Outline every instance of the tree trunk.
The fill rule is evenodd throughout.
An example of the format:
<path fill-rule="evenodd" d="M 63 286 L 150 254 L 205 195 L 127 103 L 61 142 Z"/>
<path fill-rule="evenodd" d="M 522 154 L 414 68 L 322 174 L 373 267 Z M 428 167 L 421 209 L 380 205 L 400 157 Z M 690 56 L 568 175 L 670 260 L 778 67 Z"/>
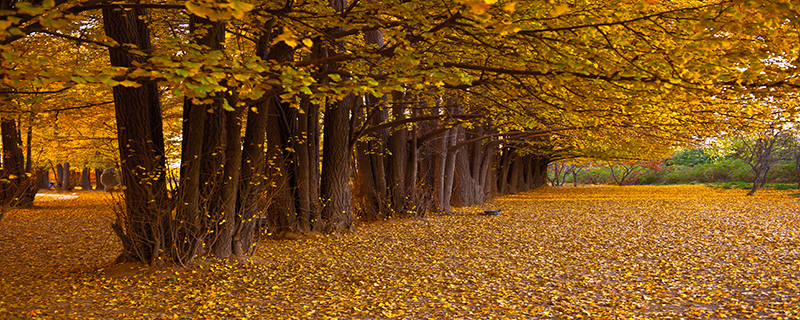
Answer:
<path fill-rule="evenodd" d="M 84 191 L 92 189 L 90 175 L 91 177 L 91 169 L 87 167 L 85 167 L 82 172 L 81 177 L 81 187 Z"/>
<path fill-rule="evenodd" d="M 510 171 L 512 164 L 513 151 L 509 148 L 505 147 L 502 152 L 500 164 L 500 172 L 497 182 L 500 195 L 504 195 L 509 194 L 509 187 Z"/>
<path fill-rule="evenodd" d="M 747 194 L 745 195 L 749 196 L 752 196 L 757 190 L 761 182 L 761 176 L 757 171 L 751 188 Z"/>
<path fill-rule="evenodd" d="M 267 158 L 271 165 L 267 169 L 266 175 L 272 184 L 269 193 L 274 195 L 273 204 L 268 209 L 268 218 L 271 224 L 270 228 L 277 233 L 297 231 L 298 218 L 296 198 L 297 184 L 297 156 L 294 145 L 296 133 L 296 113 L 288 103 L 282 103 L 276 99 L 271 99 L 271 105 L 267 128 Z"/>
<path fill-rule="evenodd" d="M 220 211 L 218 216 L 222 218 L 221 222 L 219 223 L 218 238 L 210 252 L 215 256 L 225 258 L 229 257 L 233 252 L 233 236 L 236 229 L 236 205 L 237 195 L 240 173 L 240 169 L 242 150 L 241 133 L 242 123 L 242 117 L 244 113 L 244 106 L 234 107 L 234 111 L 225 111 L 226 128 L 225 155 L 224 167 L 220 189 Z M 236 103 L 231 103 L 231 105 L 236 105 Z"/>
<path fill-rule="evenodd" d="M 126 260 L 133 259 L 152 264 L 159 262 L 164 248 L 164 233 L 162 229 L 162 218 L 166 212 L 165 150 L 164 145 L 162 119 L 158 85 L 153 82 L 140 82 L 139 88 L 116 86 L 112 88 L 114 101 L 121 163 L 120 167 L 125 203 L 123 211 L 117 213 L 117 218 L 112 226 L 122 242 L 124 252 L 121 258 Z M 124 45 L 131 45 L 144 52 L 150 52 L 152 48 L 148 26 L 143 19 L 148 15 L 147 10 L 142 8 L 125 9 L 108 7 L 102 9 L 103 22 L 106 35 L 121 45 L 109 48 L 110 64 L 115 67 L 133 67 L 133 61 L 143 62 L 144 58 L 128 53 Z"/>
<path fill-rule="evenodd" d="M 31 173 L 32 171 L 32 133 L 33 129 L 32 122 L 29 121 L 27 129 L 26 146 L 26 153 L 25 157 L 26 161 L 25 170 L 26 173 Z"/>
<path fill-rule="evenodd" d="M 531 179 L 531 186 L 533 189 L 541 187 L 547 184 L 547 168 L 550 161 L 550 157 L 546 156 L 538 155 L 534 155 L 531 164 L 533 171 Z M 563 179 L 562 182 L 563 185 Z"/>
<path fill-rule="evenodd" d="M 323 159 L 322 163 L 321 194 L 324 204 L 321 217 L 326 223 L 326 230 L 333 231 L 343 231 L 351 226 L 353 219 L 351 209 L 351 192 L 349 183 L 351 170 L 350 171 L 349 116 L 356 99 L 353 95 L 349 95 L 341 101 L 327 106 L 324 118 Z"/>
<path fill-rule="evenodd" d="M 265 155 L 264 151 L 269 102 L 258 102 L 248 112 L 243 145 L 238 205 L 238 212 L 236 216 L 237 226 L 233 238 L 233 249 L 235 255 L 251 254 L 255 248 L 255 239 L 256 225 L 263 209 L 267 205 L 262 197 L 265 193 L 267 184 L 264 174 L 265 170 Z M 259 43 L 263 45 L 266 41 L 262 39 Z M 257 50 L 260 52 L 266 48 Z"/>
<path fill-rule="evenodd" d="M 449 208 L 449 202 L 445 203 L 445 172 L 448 156 L 449 136 L 450 138 L 449 130 L 443 134 L 441 138 L 435 140 L 434 145 L 431 149 L 434 153 L 433 157 L 434 161 L 433 168 L 433 184 L 433 197 L 436 204 L 436 210 L 440 213 L 445 213 Z"/>
<path fill-rule="evenodd" d="M 223 183 L 224 168 L 226 156 L 226 135 L 225 112 L 222 108 L 221 98 L 216 97 L 214 103 L 206 106 L 210 111 L 206 115 L 204 130 L 202 151 L 203 159 L 200 165 L 200 189 L 202 229 L 207 231 L 207 236 L 205 240 L 205 248 L 213 248 L 220 237 L 220 223 L 224 218 L 219 215 L 222 211 L 221 196 L 221 187 Z"/>
<path fill-rule="evenodd" d="M 391 176 L 390 188 L 392 199 L 392 207 L 395 215 L 400 215 L 404 214 L 407 205 L 406 182 L 406 171 L 408 159 L 407 136 L 407 130 L 404 128 L 396 128 L 390 133 L 389 140 L 389 153 Z M 394 91 L 392 95 L 393 102 L 392 113 L 395 121 L 405 119 L 404 96 L 402 92 Z"/>
<path fill-rule="evenodd" d="M 61 190 L 64 179 L 64 166 L 60 163 L 55 166 L 56 173 L 55 171 L 56 181 L 56 189 Z"/>
<path fill-rule="evenodd" d="M 372 221 L 385 219 L 390 213 L 390 206 L 387 200 L 388 195 L 384 162 L 385 148 L 388 134 L 387 130 L 381 130 L 365 141 L 361 139 L 355 143 L 356 164 L 357 170 L 356 175 L 358 190 L 358 197 L 362 197 L 362 215 L 365 220 Z M 356 108 L 364 111 L 356 114 L 367 125 L 372 126 L 377 125 L 386 120 L 386 112 L 382 107 L 383 99 L 369 95 L 366 97 L 367 105 L 363 108 Z"/>
<path fill-rule="evenodd" d="M 6 206 L 17 207 L 32 207 L 35 195 L 37 190 L 34 179 L 28 176 L 25 171 L 25 164 L 20 143 L 16 122 L 13 118 L 5 118 L 0 118 L 0 134 L 2 142 L 2 181 L 0 181 L 0 207 Z M 0 210 L 0 219 L 4 211 Z"/>
<path fill-rule="evenodd" d="M 324 223 L 321 216 L 321 206 L 320 201 L 321 197 L 320 146 L 320 127 L 319 123 L 320 115 L 320 108 L 315 105 L 310 105 L 307 113 L 308 117 L 307 121 L 308 131 L 307 137 L 308 147 L 308 165 L 302 168 L 309 171 L 309 180 L 304 184 L 301 180 L 301 185 L 307 185 L 309 188 L 309 197 L 311 200 L 310 205 L 309 222 L 312 230 L 318 231 L 324 229 Z"/>
<path fill-rule="evenodd" d="M 63 167 L 61 191 L 70 191 L 72 188 L 71 177 L 70 164 L 67 162 L 63 164 L 62 169 Z"/>
<path fill-rule="evenodd" d="M 321 196 L 324 206 L 320 215 L 325 224 L 325 229 L 329 231 L 343 231 L 351 226 L 354 219 L 351 209 L 351 196 L 350 183 L 351 165 L 350 156 L 351 152 L 350 139 L 350 115 L 356 103 L 354 95 L 348 95 L 340 101 L 327 104 L 323 120 L 323 155 L 321 181 Z M 337 12 L 343 12 L 347 7 L 347 0 L 330 0 L 331 7 Z M 324 66 L 330 71 L 339 67 L 334 64 Z M 328 47 L 324 50 L 334 50 L 334 47 Z"/>
<path fill-rule="evenodd" d="M 101 183 L 101 178 L 103 171 L 104 170 L 100 168 L 96 168 L 94 169 L 95 179 L 95 186 L 94 190 L 102 190 L 103 188 L 102 181 Z"/>
<path fill-rule="evenodd" d="M 462 149 L 450 151 L 449 148 L 457 144 L 457 134 L 455 129 L 450 129 L 447 140 L 447 157 L 445 161 L 444 176 L 444 184 L 443 203 L 445 206 L 443 209 L 443 213 L 449 213 L 451 202 L 455 177 L 455 172 L 456 160 Z"/>
<path fill-rule="evenodd" d="M 295 137 L 297 149 L 297 181 L 298 189 L 297 193 L 299 197 L 298 201 L 298 231 L 306 233 L 317 229 L 316 223 L 319 218 L 319 208 L 318 204 L 319 196 L 319 159 L 313 156 L 315 149 L 318 154 L 319 146 L 317 142 L 318 133 L 315 129 L 318 122 L 318 107 L 311 104 L 308 97 L 302 97 L 300 105 L 303 112 L 298 115 L 298 135 Z"/>
<path fill-rule="evenodd" d="M 510 194 L 518 194 L 519 192 L 518 186 L 521 179 L 521 175 L 523 170 L 523 157 L 517 157 L 510 163 L 511 167 L 509 175 L 509 188 L 508 190 Z"/>
<path fill-rule="evenodd" d="M 46 169 L 40 169 L 36 171 L 37 181 L 37 187 L 38 189 L 42 189 L 51 190 L 50 183 L 49 175 L 49 171 Z"/>

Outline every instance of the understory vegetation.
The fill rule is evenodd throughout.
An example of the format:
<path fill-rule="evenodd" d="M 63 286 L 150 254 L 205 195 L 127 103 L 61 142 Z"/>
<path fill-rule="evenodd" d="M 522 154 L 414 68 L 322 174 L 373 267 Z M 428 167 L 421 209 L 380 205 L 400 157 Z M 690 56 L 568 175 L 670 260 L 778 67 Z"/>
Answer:
<path fill-rule="evenodd" d="M 575 177 L 569 172 L 564 178 L 563 185 L 573 185 L 577 177 L 577 184 L 618 184 L 611 169 L 627 166 L 630 173 L 623 182 L 624 185 L 652 185 L 695 184 L 699 183 L 715 185 L 723 185 L 729 187 L 750 188 L 754 178 L 754 172 L 743 155 L 733 153 L 722 156 L 714 156 L 708 155 L 714 150 L 690 149 L 677 149 L 671 156 L 661 160 L 637 161 L 577 161 L 568 163 L 564 166 L 578 166 Z M 767 173 L 766 186 L 787 189 L 790 185 L 795 189 L 798 185 L 797 159 L 787 157 L 776 160 Z M 551 171 L 548 176 L 553 184 L 554 178 L 553 166 L 557 164 L 551 164 Z"/>
<path fill-rule="evenodd" d="M 456 208 L 453 215 L 432 215 L 422 218 L 359 224 L 349 233 L 301 236 L 294 240 L 263 240 L 248 261 L 200 260 L 188 268 L 146 266 L 135 263 L 111 265 L 121 246 L 109 227 L 114 218 L 108 193 L 38 194 L 34 209 L 12 209 L 0 225 L 0 318 L 231 318 L 331 319 L 336 318 L 471 318 L 475 319 L 526 318 L 561 319 L 578 318 L 792 318 L 800 315 L 800 291 L 798 242 L 800 205 L 789 190 L 765 190 L 747 198 L 743 190 L 684 185 L 615 187 L 541 188 L 532 192 L 498 198 L 484 206 Z M 485 209 L 502 209 L 498 216 L 480 215 Z"/>

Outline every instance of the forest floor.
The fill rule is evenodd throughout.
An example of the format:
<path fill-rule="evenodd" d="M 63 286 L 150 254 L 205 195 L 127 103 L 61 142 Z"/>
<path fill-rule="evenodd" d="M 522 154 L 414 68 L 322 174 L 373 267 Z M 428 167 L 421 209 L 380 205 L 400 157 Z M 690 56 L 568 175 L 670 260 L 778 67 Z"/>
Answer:
<path fill-rule="evenodd" d="M 571 318 L 610 319 L 742 318 L 779 319 L 800 318 L 800 203 L 791 190 L 779 191 L 762 190 L 747 198 L 742 190 L 696 186 L 544 188 L 528 193 L 500 198 L 484 206 L 457 209 L 456 214 L 360 225 L 352 232 L 339 235 L 323 235 L 293 240 L 267 240 L 260 243 L 257 254 L 247 263 L 201 260 L 188 269 L 173 267 L 149 268 L 134 264 L 110 265 L 121 248 L 109 226 L 113 215 L 109 193 L 85 192 L 74 194 L 39 194 L 35 209 L 11 210 L 0 223 L 0 319 L 124 318 L 149 319 L 178 318 L 209 319 L 432 319 L 567 319 Z M 503 210 L 499 216 L 485 216 L 477 214 L 489 208 Z"/>

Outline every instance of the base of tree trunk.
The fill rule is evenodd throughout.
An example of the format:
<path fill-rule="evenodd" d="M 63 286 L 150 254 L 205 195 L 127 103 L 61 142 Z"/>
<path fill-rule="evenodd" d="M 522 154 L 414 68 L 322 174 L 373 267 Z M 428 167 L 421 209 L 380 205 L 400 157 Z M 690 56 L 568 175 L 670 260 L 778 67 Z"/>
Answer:
<path fill-rule="evenodd" d="M 20 177 L 18 178 L 6 178 L 0 182 L 0 206 L 7 207 L 12 207 L 29 208 L 33 207 L 34 199 L 37 192 L 38 188 L 34 179 L 27 177 Z"/>

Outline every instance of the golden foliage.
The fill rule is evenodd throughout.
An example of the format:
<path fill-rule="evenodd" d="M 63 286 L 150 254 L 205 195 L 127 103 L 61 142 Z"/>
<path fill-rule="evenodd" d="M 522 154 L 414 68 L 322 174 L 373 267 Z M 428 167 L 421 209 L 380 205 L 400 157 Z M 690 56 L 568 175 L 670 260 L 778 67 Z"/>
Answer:
<path fill-rule="evenodd" d="M 351 234 L 307 237 L 292 241 L 272 240 L 262 244 L 251 264 L 200 261 L 191 269 L 161 268 L 126 276 L 112 275 L 111 268 L 93 271 L 88 267 L 109 259 L 109 250 L 119 250 L 117 245 L 98 246 L 111 237 L 108 225 L 111 213 L 100 206 L 82 204 L 88 201 L 103 202 L 101 193 L 80 193 L 70 210 L 37 197 L 38 209 L 16 211 L 0 224 L 0 297 L 0 318 L 15 317 L 46 318 L 85 317 L 116 318 L 367 318 L 467 318 L 471 319 L 524 318 L 763 318 L 794 317 L 800 312 L 798 269 L 798 202 L 789 191 L 768 191 L 746 198 L 743 191 L 715 189 L 703 186 L 670 186 L 666 187 L 606 187 L 546 188 L 520 195 L 502 197 L 486 207 L 460 208 L 457 215 L 363 225 Z M 486 208 L 503 208 L 499 216 L 478 216 Z"/>

